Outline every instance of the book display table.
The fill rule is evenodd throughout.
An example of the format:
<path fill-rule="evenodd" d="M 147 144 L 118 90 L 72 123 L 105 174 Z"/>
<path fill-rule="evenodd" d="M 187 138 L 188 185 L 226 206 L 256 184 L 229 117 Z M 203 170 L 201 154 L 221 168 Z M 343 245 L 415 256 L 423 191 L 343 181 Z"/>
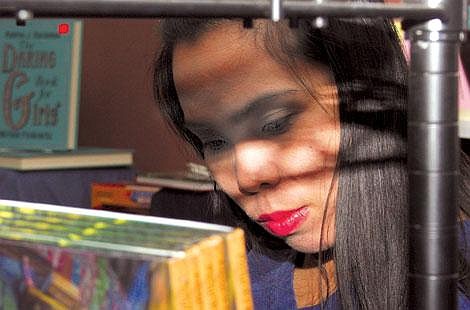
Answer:
<path fill-rule="evenodd" d="M 91 182 L 106 182 L 129 181 L 133 179 L 135 175 L 134 169 L 129 167 L 118 167 L 116 168 L 73 169 L 63 170 L 32 171 L 24 172 L 7 169 L 0 169 L 0 199 L 17 200 L 45 203 L 64 205 L 83 208 L 91 208 L 90 195 L 91 197 Z"/>

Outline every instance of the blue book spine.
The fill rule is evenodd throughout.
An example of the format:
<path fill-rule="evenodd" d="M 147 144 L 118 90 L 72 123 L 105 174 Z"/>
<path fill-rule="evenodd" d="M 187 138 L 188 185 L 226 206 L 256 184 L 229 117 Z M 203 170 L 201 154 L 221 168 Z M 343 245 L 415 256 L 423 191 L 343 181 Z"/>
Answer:
<path fill-rule="evenodd" d="M 82 24 L 81 20 L 63 19 L 41 19 L 28 21 L 25 26 L 17 26 L 14 19 L 0 19 L 0 148 L 31 150 L 66 150 L 75 149 L 77 144 L 81 62 L 82 30 Z"/>

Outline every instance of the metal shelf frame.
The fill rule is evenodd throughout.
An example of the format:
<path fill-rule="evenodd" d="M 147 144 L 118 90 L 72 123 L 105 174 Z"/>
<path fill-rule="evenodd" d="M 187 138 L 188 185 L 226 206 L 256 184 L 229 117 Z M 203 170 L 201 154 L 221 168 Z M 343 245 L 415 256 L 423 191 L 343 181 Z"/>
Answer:
<path fill-rule="evenodd" d="M 467 7 L 466 0 L 409 0 L 402 4 L 391 4 L 319 0 L 313 1 L 263 0 L 60 0 L 0 0 L 0 17 L 16 17 L 20 24 L 31 18 L 60 17 L 84 18 L 89 17 L 112 18 L 214 17 L 269 18 L 277 21 L 283 18 L 327 18 L 331 16 L 340 17 L 401 17 L 421 21 L 407 31 L 411 46 L 408 115 L 408 161 L 410 217 L 409 228 L 410 240 L 409 301 L 410 309 L 457 309 L 457 271 L 458 232 L 457 217 L 458 211 L 457 198 L 459 177 L 458 98 L 458 50 L 464 38 Z"/>

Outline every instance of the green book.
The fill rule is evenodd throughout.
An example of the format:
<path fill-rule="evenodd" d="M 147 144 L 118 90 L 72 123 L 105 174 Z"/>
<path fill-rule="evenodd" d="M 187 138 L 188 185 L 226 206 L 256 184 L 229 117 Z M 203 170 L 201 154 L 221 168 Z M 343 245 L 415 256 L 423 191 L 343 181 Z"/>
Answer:
<path fill-rule="evenodd" d="M 33 150 L 43 149 L 54 150 L 61 150 L 74 149 L 77 144 L 78 111 L 80 87 L 82 32 L 82 21 L 70 19 L 36 19 L 29 21 L 23 26 L 17 26 L 14 19 L 0 19 L 0 147 Z"/>

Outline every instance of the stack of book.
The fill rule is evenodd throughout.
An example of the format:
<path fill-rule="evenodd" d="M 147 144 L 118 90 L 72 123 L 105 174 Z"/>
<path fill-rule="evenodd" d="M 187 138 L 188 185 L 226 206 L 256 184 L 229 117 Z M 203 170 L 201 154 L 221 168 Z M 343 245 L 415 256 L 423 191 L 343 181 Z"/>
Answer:
<path fill-rule="evenodd" d="M 142 184 L 130 181 L 121 181 L 123 182 L 106 183 L 94 182 L 91 186 L 91 207 L 95 209 L 142 214 L 149 214 L 151 205 L 152 196 L 159 191 L 160 191 L 161 187 L 148 184 Z"/>
<path fill-rule="evenodd" d="M 150 211 L 152 196 L 164 188 L 176 189 L 185 191 L 202 192 L 214 190 L 214 182 L 207 168 L 204 166 L 190 162 L 186 165 L 186 169 L 182 171 L 168 172 L 142 172 L 137 174 L 135 180 L 110 183 L 104 183 L 96 182 L 91 185 L 91 207 L 95 209 L 100 209 L 142 214 L 148 214 Z"/>
<path fill-rule="evenodd" d="M 0 200 L 0 300 L 6 309 L 162 309 L 253 309 L 243 231 L 237 228 L 194 222 L 116 213 L 105 211 L 79 209 L 59 206 Z"/>
<path fill-rule="evenodd" d="M 81 53 L 83 26 L 81 20 L 67 19 L 37 19 L 29 21 L 23 26 L 17 26 L 15 19 L 0 19 L 0 167 L 21 170 L 63 169 L 68 168 L 122 166 L 132 165 L 132 151 L 106 148 L 81 148 L 77 146 L 81 63 Z"/>

